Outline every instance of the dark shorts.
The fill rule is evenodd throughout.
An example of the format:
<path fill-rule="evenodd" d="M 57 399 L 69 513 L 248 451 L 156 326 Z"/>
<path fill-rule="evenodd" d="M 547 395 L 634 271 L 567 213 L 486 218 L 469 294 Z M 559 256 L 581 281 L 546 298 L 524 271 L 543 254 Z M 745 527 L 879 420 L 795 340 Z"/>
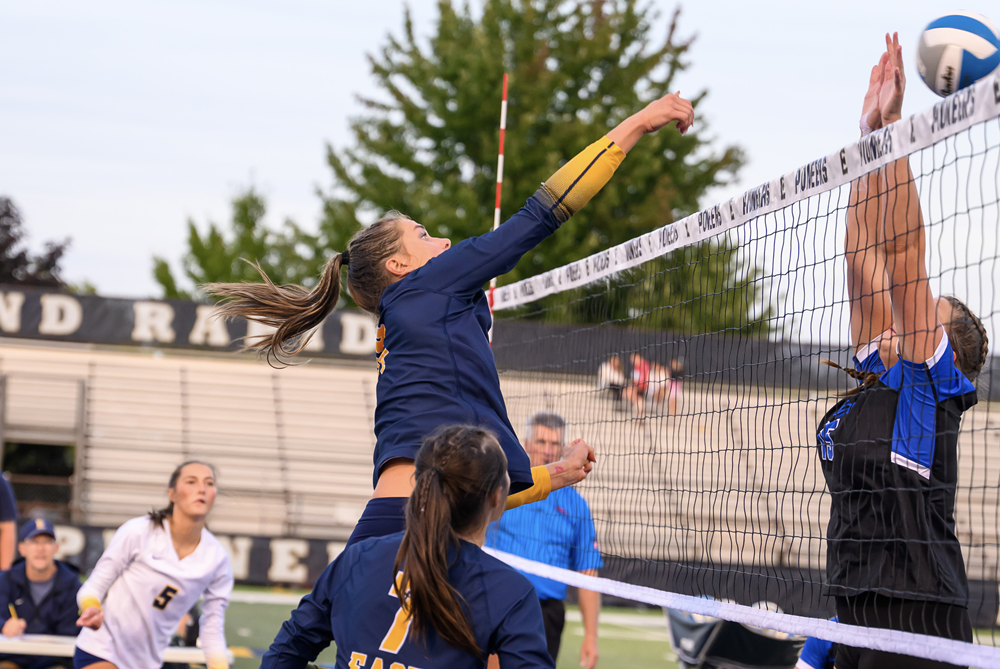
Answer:
<path fill-rule="evenodd" d="M 565 600 L 547 599 L 540 601 L 547 644 L 548 652 L 555 663 L 560 649 L 562 635 L 565 623 Z"/>
<path fill-rule="evenodd" d="M 974 639 L 968 608 L 949 604 L 892 598 L 874 593 L 866 593 L 858 596 L 836 598 L 838 619 L 841 623 L 883 629 L 890 629 L 970 642 Z M 840 645 L 836 658 L 836 669 L 943 669 L 958 666 L 947 663 L 868 649 Z"/>
<path fill-rule="evenodd" d="M 370 499 L 364 511 L 347 543 L 347 547 L 368 538 L 385 536 L 405 530 L 405 507 L 408 497 L 384 497 Z"/>
<path fill-rule="evenodd" d="M 76 647 L 73 658 L 73 669 L 82 669 L 96 663 L 109 661 L 93 655 Z"/>

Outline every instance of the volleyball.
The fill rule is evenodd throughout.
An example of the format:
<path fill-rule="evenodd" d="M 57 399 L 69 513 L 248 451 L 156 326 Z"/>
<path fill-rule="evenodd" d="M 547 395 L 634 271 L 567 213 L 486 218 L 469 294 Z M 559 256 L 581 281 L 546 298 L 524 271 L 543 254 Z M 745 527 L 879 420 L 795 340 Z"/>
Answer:
<path fill-rule="evenodd" d="M 995 25 L 986 17 L 971 12 L 957 12 L 939 18 L 930 23 L 921 35 L 917 48 L 917 69 L 922 79 L 934 92 L 943 97 L 969 86 L 991 73 L 1000 63 L 1000 33 Z"/>

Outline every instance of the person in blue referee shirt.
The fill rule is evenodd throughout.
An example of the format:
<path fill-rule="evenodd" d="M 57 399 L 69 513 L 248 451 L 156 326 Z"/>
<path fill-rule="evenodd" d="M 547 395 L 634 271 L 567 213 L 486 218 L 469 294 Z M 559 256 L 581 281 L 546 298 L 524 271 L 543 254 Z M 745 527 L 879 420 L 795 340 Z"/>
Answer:
<path fill-rule="evenodd" d="M 794 669 L 834 669 L 838 644 L 815 637 L 809 637 L 803 647 Z M 838 622 L 838 617 L 832 617 L 832 622 Z"/>
<path fill-rule="evenodd" d="M 596 576 L 603 564 L 596 540 L 594 525 L 588 505 L 581 495 L 569 486 L 552 492 L 545 500 L 510 510 L 491 526 L 487 534 L 487 545 L 492 548 L 554 566 Z M 559 460 L 563 453 L 566 421 L 557 413 L 539 412 L 529 418 L 524 446 L 533 467 L 546 465 Z M 566 584 L 529 574 L 525 574 L 536 590 L 542 609 L 548 648 L 554 662 L 558 655 L 565 618 Z M 581 666 L 591 669 L 596 665 L 598 657 L 597 632 L 601 593 L 580 589 L 577 596 L 585 630 L 580 657 Z"/>

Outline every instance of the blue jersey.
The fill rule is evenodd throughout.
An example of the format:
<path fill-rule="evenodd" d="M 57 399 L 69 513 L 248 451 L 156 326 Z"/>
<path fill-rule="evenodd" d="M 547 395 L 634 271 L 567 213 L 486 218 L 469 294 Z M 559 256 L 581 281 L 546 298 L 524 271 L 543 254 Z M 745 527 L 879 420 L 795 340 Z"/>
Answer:
<path fill-rule="evenodd" d="M 506 511 L 497 522 L 491 524 L 488 530 L 486 542 L 489 547 L 556 567 L 578 571 L 599 569 L 603 564 L 589 507 L 583 497 L 571 488 L 563 488 L 550 493 L 547 499 Z M 536 589 L 539 599 L 566 599 L 567 585 L 556 581 L 530 574 L 524 574 Z"/>
<path fill-rule="evenodd" d="M 871 591 L 893 597 L 968 606 L 968 585 L 961 548 L 957 538 L 954 512 L 958 479 L 957 441 L 962 413 L 977 403 L 975 387 L 955 365 L 953 351 L 945 335 L 931 359 L 920 363 L 901 359 L 882 374 L 875 385 L 840 400 L 822 419 L 817 435 L 820 462 L 831 496 L 827 559 L 827 596 L 849 596 Z"/>
<path fill-rule="evenodd" d="M 834 669 L 837 647 L 836 643 L 813 637 L 808 637 L 802 649 L 799 659 L 795 665 L 795 669 Z M 835 617 L 831 620 L 837 622 L 839 618 Z"/>
<path fill-rule="evenodd" d="M 513 569 L 483 552 L 477 545 L 462 541 L 460 550 L 449 548 L 449 581 L 466 601 L 474 635 L 483 654 L 481 659 L 446 644 L 431 628 L 422 640 L 410 639 L 408 618 L 402 614 L 395 592 L 393 566 L 404 533 L 369 539 L 350 546 L 324 571 L 312 590 L 284 624 L 262 661 L 261 669 L 302 669 L 333 641 L 337 644 L 336 668 L 342 669 L 461 669 L 484 668 L 489 654 L 498 654 L 503 669 L 554 667 L 548 654 L 540 605 L 531 584 Z"/>
<path fill-rule="evenodd" d="M 861 371 L 874 373 L 879 375 L 883 374 L 886 370 L 879 353 L 879 349 L 880 337 L 859 350 L 854 357 L 855 368 Z M 858 380 L 859 385 L 864 381 Z"/>
<path fill-rule="evenodd" d="M 487 428 L 497 436 L 507 458 L 512 494 L 532 486 L 529 460 L 517 438 L 508 417 L 488 336 L 492 321 L 487 298 L 482 288 L 486 282 L 513 269 L 520 257 L 557 229 L 560 223 L 551 206 L 545 206 L 535 194 L 519 212 L 493 232 L 462 241 L 384 290 L 380 303 L 377 347 L 379 372 L 375 418 L 376 447 L 374 457 L 376 483 L 381 467 L 390 459 L 400 457 L 414 459 L 424 437 L 444 425 L 469 424 Z"/>

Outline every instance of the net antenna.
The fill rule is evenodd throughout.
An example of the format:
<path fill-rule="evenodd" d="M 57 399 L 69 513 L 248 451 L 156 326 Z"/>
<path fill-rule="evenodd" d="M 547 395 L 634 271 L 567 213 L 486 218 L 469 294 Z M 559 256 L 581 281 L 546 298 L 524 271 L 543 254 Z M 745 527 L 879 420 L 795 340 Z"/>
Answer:
<path fill-rule="evenodd" d="M 494 231 L 500 226 L 501 196 L 503 179 L 504 157 L 504 143 L 506 126 L 507 106 L 508 75 L 505 71 L 503 77 L 502 96 L 500 122 L 499 143 L 497 167 L 496 194 L 493 227 Z M 488 294 L 488 301 L 492 317 L 494 293 L 497 285 L 497 277 L 491 279 Z M 491 345 L 493 330 L 492 325 L 488 334 Z"/>

